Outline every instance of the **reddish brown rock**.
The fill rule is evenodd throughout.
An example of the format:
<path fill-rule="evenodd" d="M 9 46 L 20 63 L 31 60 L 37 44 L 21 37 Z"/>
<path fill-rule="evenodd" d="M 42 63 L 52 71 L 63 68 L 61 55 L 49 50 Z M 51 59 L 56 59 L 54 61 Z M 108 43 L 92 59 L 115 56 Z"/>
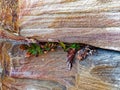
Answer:
<path fill-rule="evenodd" d="M 19 30 L 18 21 L 18 12 L 19 12 L 18 8 L 19 10 L 18 6 L 19 8 L 18 4 L 18 0 L 4 0 L 0 1 L 1 4 L 0 5 L 1 12 L 0 13 L 1 14 L 0 19 L 0 23 L 4 29 L 8 30 L 12 32 L 17 32 L 17 34 Z"/>

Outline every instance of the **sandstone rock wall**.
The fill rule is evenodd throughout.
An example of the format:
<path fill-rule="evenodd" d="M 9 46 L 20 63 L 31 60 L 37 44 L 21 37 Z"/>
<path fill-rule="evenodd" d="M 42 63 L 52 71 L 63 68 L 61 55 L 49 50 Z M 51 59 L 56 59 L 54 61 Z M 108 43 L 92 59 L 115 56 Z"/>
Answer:
<path fill-rule="evenodd" d="M 119 68 L 120 70 L 120 59 L 119 61 L 120 56 L 120 52 L 112 51 L 108 50 L 98 49 L 98 53 L 92 56 L 87 57 L 84 61 L 80 61 L 75 58 L 75 62 L 71 71 L 70 72 L 67 68 L 65 58 L 66 60 L 66 53 L 64 52 L 60 49 L 43 55 L 39 55 L 39 57 L 30 57 L 28 58 L 24 57 L 25 52 L 20 50 L 19 47 L 19 43 L 13 42 L 14 43 L 12 46 L 10 42 L 3 42 L 2 45 L 2 50 L 4 50 L 4 52 L 2 58 L 6 64 L 3 64 L 4 70 L 3 69 L 2 84 L 3 90 L 26 90 L 31 88 L 37 90 L 86 90 L 119 90 L 120 88 L 120 83 L 119 79 L 120 73 Z"/>
<path fill-rule="evenodd" d="M 120 0 L 36 0 L 32 1 L 28 0 L 21 0 L 19 5 L 20 11 L 19 15 L 20 27 L 20 33 L 22 36 L 29 37 L 37 38 L 38 40 L 45 41 L 58 41 L 58 39 L 64 42 L 76 42 L 89 44 L 94 46 L 103 48 L 116 50 L 120 50 L 119 45 L 120 47 L 120 27 L 119 29 L 120 23 L 120 12 L 119 14 L 120 6 Z"/>
<path fill-rule="evenodd" d="M 120 7 L 120 1 L 118 0 L 33 0 L 7 0 L 3 0 L 1 1 L 2 5 L 2 9 L 0 22 L 2 23 L 2 27 L 6 23 L 2 21 L 6 21 L 7 24 L 5 25 L 4 30 L 12 31 L 17 33 L 17 36 L 13 36 L 14 33 L 6 34 L 7 36 L 11 36 L 9 38 L 18 40 L 22 39 L 26 39 L 23 37 L 29 37 L 37 39 L 41 41 L 47 41 L 56 42 L 60 40 L 64 42 L 76 42 L 89 44 L 98 47 L 108 49 L 116 50 L 120 51 L 120 40 L 120 27 L 119 29 L 120 23 L 120 15 L 119 11 Z M 5 34 L 2 34 L 0 29 L 0 36 L 4 35 Z M 11 3 L 16 6 L 11 7 Z M 15 16 L 11 13 L 15 11 Z M 21 34 L 21 37 L 16 37 Z M 5 26 L 8 25 L 7 27 Z"/>
<path fill-rule="evenodd" d="M 120 51 L 120 12 L 119 14 L 120 8 L 120 0 L 0 0 L 0 15 L 1 13 L 0 20 L 0 37 L 2 37 L 2 40 L 0 40 L 0 67 L 2 67 L 0 73 L 1 77 L 0 82 L 0 86 L 2 85 L 2 90 L 25 90 L 29 89 L 42 90 L 120 90 L 120 59 L 119 61 L 120 52 L 114 51 L 99 49 L 97 54 L 95 56 L 91 56 L 80 62 L 76 59 L 73 67 L 71 71 L 67 70 L 66 61 L 65 62 L 66 57 L 66 53 L 60 50 L 36 57 L 32 57 L 28 58 L 24 57 L 26 52 L 19 49 L 19 44 L 24 43 L 25 39 L 29 37 L 33 39 L 37 39 L 40 41 L 45 41 L 56 42 L 59 40 L 72 43 L 74 42 L 79 43 L 84 43 L 92 45 L 98 47 L 108 49 L 116 50 Z M 17 40 L 13 42 L 11 39 Z M 19 40 L 23 40 L 18 42 Z M 14 34 L 17 33 L 17 35 Z"/>
<path fill-rule="evenodd" d="M 0 15 L 1 13 L 0 18 L 0 22 L 2 23 L 0 23 L 4 29 L 5 29 L 12 32 L 17 32 L 17 34 L 19 29 L 18 22 L 18 12 L 19 12 L 18 8 L 19 10 L 18 6 L 19 8 L 18 4 L 18 0 L 1 0 L 1 2 L 0 9 L 1 7 Z"/>

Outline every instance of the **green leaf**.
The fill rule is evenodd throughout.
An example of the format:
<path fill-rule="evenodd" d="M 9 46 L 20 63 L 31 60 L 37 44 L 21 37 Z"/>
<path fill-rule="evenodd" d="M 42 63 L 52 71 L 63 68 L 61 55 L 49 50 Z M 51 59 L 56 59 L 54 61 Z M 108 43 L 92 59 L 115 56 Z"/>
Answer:
<path fill-rule="evenodd" d="M 43 50 L 40 48 L 37 50 L 39 54 L 43 54 Z"/>
<path fill-rule="evenodd" d="M 51 49 L 48 47 L 44 49 L 47 51 L 49 51 Z"/>
<path fill-rule="evenodd" d="M 59 42 L 60 46 L 65 50 L 66 50 L 66 46 L 63 42 Z"/>
<path fill-rule="evenodd" d="M 72 49 L 76 49 L 76 50 L 80 49 L 80 45 L 76 43 L 73 43 L 69 46 L 68 46 L 67 50 L 71 48 Z"/>
<path fill-rule="evenodd" d="M 35 55 L 37 54 L 37 51 L 33 51 L 32 54 Z"/>

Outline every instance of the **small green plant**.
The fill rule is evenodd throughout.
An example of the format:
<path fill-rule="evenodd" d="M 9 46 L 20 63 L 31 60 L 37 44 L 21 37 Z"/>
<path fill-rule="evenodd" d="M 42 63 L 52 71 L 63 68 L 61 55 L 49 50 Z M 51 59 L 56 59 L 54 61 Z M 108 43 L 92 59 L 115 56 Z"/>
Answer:
<path fill-rule="evenodd" d="M 44 49 L 43 47 L 44 51 L 50 51 L 51 49 L 55 49 L 57 46 L 57 44 L 52 42 L 48 42 L 44 45 Z"/>
<path fill-rule="evenodd" d="M 64 50 L 65 51 L 70 50 L 68 49 L 72 49 L 79 50 L 80 48 L 80 44 L 76 43 L 67 44 L 66 42 L 66 44 L 62 42 L 59 42 L 59 44 Z"/>
<path fill-rule="evenodd" d="M 80 45 L 81 44 L 74 43 L 70 44 L 70 46 L 68 46 L 68 49 L 73 49 L 77 50 L 80 49 Z"/>
<path fill-rule="evenodd" d="M 30 55 L 34 55 L 38 56 L 40 54 L 47 53 L 47 52 L 56 48 L 57 44 L 52 42 L 49 42 L 45 43 L 39 43 L 41 44 L 34 43 L 30 43 L 30 46 L 27 46 L 27 49 L 28 53 L 27 51 L 28 58 Z M 24 48 L 26 47 L 24 44 L 25 47 Z M 22 47 L 23 49 L 23 46 Z"/>
<path fill-rule="evenodd" d="M 58 43 L 54 42 L 44 42 L 32 43 L 31 42 L 29 46 L 24 44 L 19 47 L 23 50 L 27 50 L 26 57 L 28 57 L 32 55 L 38 56 L 39 54 L 48 53 L 46 52 L 51 51 L 57 48 L 57 46 L 61 46 L 63 49 L 63 50 L 67 52 L 67 56 L 66 61 L 67 59 L 67 64 L 70 70 L 72 67 L 72 65 L 74 61 L 74 58 L 77 52 L 78 52 L 78 56 L 77 56 L 79 60 L 81 60 L 85 58 L 88 54 L 92 54 L 91 55 L 96 51 L 93 49 L 91 49 L 91 47 L 87 45 L 87 46 L 83 44 L 75 43 L 66 43 L 59 41 Z M 85 49 L 82 49 L 83 48 Z"/>
<path fill-rule="evenodd" d="M 32 42 L 28 48 L 28 52 L 32 55 L 36 55 L 43 54 L 43 50 L 42 49 L 38 44 L 33 43 Z"/>
<path fill-rule="evenodd" d="M 66 44 L 62 42 L 59 42 L 59 44 L 64 50 L 65 52 L 66 50 Z"/>

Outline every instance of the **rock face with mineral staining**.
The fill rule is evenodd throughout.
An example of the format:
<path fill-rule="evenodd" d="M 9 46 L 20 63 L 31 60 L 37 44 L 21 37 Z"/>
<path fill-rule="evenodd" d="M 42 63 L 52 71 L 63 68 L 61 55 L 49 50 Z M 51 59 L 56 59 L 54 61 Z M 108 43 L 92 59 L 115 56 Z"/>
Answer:
<path fill-rule="evenodd" d="M 120 52 L 118 52 L 106 50 L 99 49 L 98 52 L 99 53 L 93 56 L 90 56 L 79 64 L 78 69 L 79 76 L 78 79 L 79 79 L 77 83 L 78 87 L 79 88 L 83 88 L 80 90 L 119 90 L 120 88 L 120 58 L 119 60 L 120 56 Z"/>
<path fill-rule="evenodd" d="M 3 90 L 1 89 L 2 87 L 2 83 L 1 79 L 2 71 L 2 67 L 1 63 L 2 57 L 2 52 L 0 51 L 0 89 Z M 0 40 L 0 50 L 2 49 L 2 44 Z"/>
<path fill-rule="evenodd" d="M 56 81 L 64 85 L 69 86 L 74 85 L 75 76 L 77 71 L 76 70 L 75 63 L 71 71 L 68 70 L 66 64 L 66 53 L 60 52 L 59 51 L 53 52 L 46 54 L 38 56 L 40 57 L 36 57 L 26 58 L 27 59 L 19 58 L 18 60 L 19 55 L 15 56 L 14 54 L 18 53 L 22 54 L 19 52 L 17 52 L 15 51 L 16 49 L 19 50 L 16 48 L 14 48 L 14 50 L 12 48 L 12 51 L 14 51 L 16 52 L 12 54 L 14 55 L 14 57 L 12 60 L 13 64 L 13 70 L 12 68 L 11 72 L 10 76 L 12 77 L 23 78 L 42 79 L 40 80 L 51 80 Z M 16 56 L 16 59 L 15 57 Z"/>
<path fill-rule="evenodd" d="M 4 29 L 0 24 L 0 40 L 5 41 L 8 40 L 12 40 L 21 41 L 22 42 L 26 40 L 26 38 L 25 37 L 16 35 L 8 31 L 4 30 Z M 2 40 L 2 39 L 3 39 L 4 40 Z"/>
<path fill-rule="evenodd" d="M 119 44 L 120 36 L 120 11 L 119 13 L 120 7 L 120 1 L 118 0 L 33 0 L 6 0 L 2 0 L 0 3 L 1 3 L 2 9 L 0 21 L 2 26 L 6 26 L 2 28 L 6 30 L 18 32 L 23 37 L 28 37 L 35 38 L 41 41 L 50 41 L 54 42 L 60 40 L 64 42 L 76 42 L 89 44 L 98 47 L 108 49 L 116 50 L 120 51 L 120 42 Z M 11 39 L 13 39 L 17 38 L 16 41 L 19 38 L 15 37 L 13 37 L 10 33 L 11 37 Z M 1 32 L 0 30 L 0 35 L 2 35 Z"/>
<path fill-rule="evenodd" d="M 5 79 L 7 80 L 2 82 L 6 85 L 3 86 L 3 90 L 67 90 L 67 88 L 63 85 L 59 84 L 58 82 L 45 80 L 39 80 L 25 79 L 14 79 L 15 81 L 14 83 L 13 80 L 9 78 L 7 78 Z M 8 83 L 11 81 L 12 81 L 12 83 Z M 6 87 L 7 86 L 9 87 Z"/>
<path fill-rule="evenodd" d="M 72 42 L 70 43 L 76 42 L 89 44 L 97 47 L 116 50 L 120 51 L 120 11 L 120 0 L 4 0 L 0 1 L 0 15 L 1 13 L 0 20 L 0 37 L 4 38 L 3 37 L 16 40 L 25 40 L 25 37 L 35 38 L 42 41 L 58 41 L 58 39 L 64 42 Z M 66 53 L 60 50 L 55 52 L 49 53 L 42 56 L 36 57 L 25 58 L 24 51 L 19 50 L 19 45 L 13 42 L 9 42 L 3 41 L 5 42 L 0 42 L 0 60 L 2 68 L 3 68 L 2 77 L 3 90 L 23 90 L 32 89 L 41 90 L 39 89 L 46 90 L 120 90 L 120 80 L 120 62 L 119 58 L 120 54 L 119 52 L 104 50 L 98 50 L 98 54 L 94 56 L 91 56 L 80 62 L 80 64 L 77 59 L 71 71 L 68 71 L 65 63 Z M 21 36 L 14 35 L 14 34 L 7 31 L 10 31 L 19 33 L 19 29 Z M 20 79 L 25 77 L 27 79 Z M 14 79 L 18 77 L 19 79 Z"/>
<path fill-rule="evenodd" d="M 19 10 L 18 6 L 19 8 L 18 4 L 18 0 L 1 0 L 1 6 L 0 4 L 1 10 L 0 14 L 1 14 L 0 18 L 0 22 L 2 26 L 3 27 L 5 27 L 3 28 L 12 32 L 17 32 L 17 34 L 19 29 L 18 22 L 18 8 Z"/>
<path fill-rule="evenodd" d="M 120 51 L 120 40 L 120 27 L 119 29 L 120 23 L 120 11 L 119 13 L 120 7 L 120 1 L 118 0 L 37 0 L 31 1 L 25 0 L 21 0 L 19 3 L 20 9 L 19 18 L 20 24 L 19 22 L 20 29 L 20 33 L 22 36 L 29 37 L 37 38 L 38 40 L 47 41 L 58 41 L 58 39 L 64 42 L 76 42 L 89 44 L 97 47 L 109 49 L 118 50 Z"/>
<path fill-rule="evenodd" d="M 104 50 L 102 49 L 98 49 L 98 53 L 95 54 L 95 55 L 87 57 L 84 61 L 80 61 L 80 62 L 76 59 L 74 64 L 72 70 L 70 71 L 66 69 L 67 67 L 65 63 L 66 53 L 61 50 L 59 50 L 45 54 L 46 55 L 41 55 L 38 57 L 33 57 L 27 58 L 23 57 L 25 52 L 24 51 L 20 51 L 19 46 L 19 44 L 16 44 L 7 50 L 12 53 L 10 55 L 9 53 L 10 62 L 9 64 L 11 68 L 5 68 L 10 71 L 9 76 L 5 77 L 4 78 L 2 82 L 4 90 L 8 89 L 9 90 L 14 90 L 12 89 L 19 90 L 28 90 L 25 88 L 32 88 L 36 90 L 46 90 L 93 90 L 119 90 L 120 88 L 120 80 L 119 82 L 120 74 L 120 70 L 119 72 L 120 66 L 120 62 L 119 57 L 120 59 L 120 53 L 115 51 Z M 8 43 L 4 43 L 3 46 L 5 46 L 1 49 L 5 48 L 6 45 L 8 45 Z"/>
<path fill-rule="evenodd" d="M 2 74 L 2 76 L 8 76 L 9 75 L 10 67 L 10 57 L 8 52 L 10 48 L 12 45 L 11 43 L 7 42 L 3 42 L 5 41 L 1 42 L 1 52 L 0 57 L 1 55 L 0 59 L 1 57 L 0 62 L 3 69 Z"/>
<path fill-rule="evenodd" d="M 66 53 L 60 50 L 60 51 L 53 52 L 43 55 L 38 56 L 40 57 L 35 57 L 25 58 L 25 51 L 20 50 L 19 48 L 19 44 L 14 42 L 11 42 L 14 44 L 10 45 L 12 44 L 8 42 L 2 42 L 2 58 L 1 60 L 4 71 L 3 69 L 3 76 L 5 77 L 2 77 L 3 81 L 2 80 L 3 86 L 3 88 L 7 87 L 11 90 L 15 88 L 17 88 L 17 90 L 26 90 L 28 89 L 24 89 L 27 87 L 28 88 L 31 84 L 33 88 L 42 88 L 43 86 L 43 90 L 56 90 L 57 88 L 61 90 L 66 90 L 66 88 L 71 87 L 73 87 L 75 83 L 75 78 L 77 71 L 76 65 L 75 63 L 71 71 L 68 70 L 66 64 Z M 20 78 L 25 78 L 28 80 L 23 80 L 25 83 L 25 87 L 22 89 L 23 84 L 20 84 L 20 80 L 22 82 L 22 79 Z M 42 86 L 37 85 L 37 84 L 42 83 L 40 80 L 43 80 L 43 83 L 45 82 L 46 82 L 46 87 L 45 84 L 41 85 Z M 21 79 L 21 80 L 15 79 L 13 78 L 17 78 Z M 28 79 L 34 79 L 34 81 L 30 80 Z M 17 87 L 18 84 L 21 87 Z M 33 83 L 37 83 L 36 84 L 35 86 Z M 17 83 L 14 81 L 18 81 Z M 28 82 L 30 81 L 31 83 Z M 41 89 L 36 89 L 39 90 Z M 7 48 L 7 52 L 6 50 Z M 10 82 L 12 83 L 9 83 Z M 52 89 L 49 89 L 50 88 Z"/>

